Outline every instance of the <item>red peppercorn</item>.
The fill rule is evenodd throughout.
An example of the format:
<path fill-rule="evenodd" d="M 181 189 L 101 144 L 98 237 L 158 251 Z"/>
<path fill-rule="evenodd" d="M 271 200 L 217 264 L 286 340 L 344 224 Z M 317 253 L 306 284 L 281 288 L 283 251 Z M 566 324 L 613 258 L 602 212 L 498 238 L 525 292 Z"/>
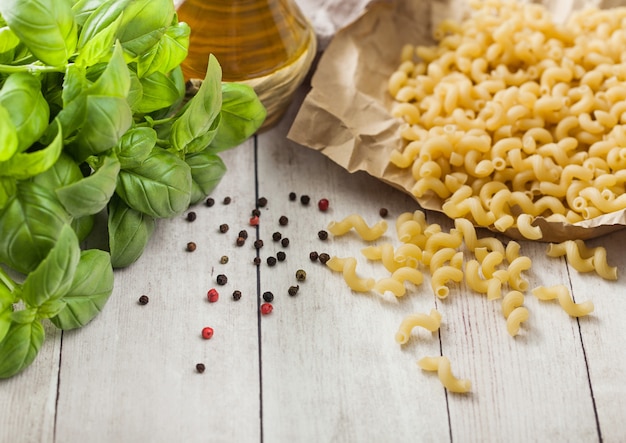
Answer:
<path fill-rule="evenodd" d="M 219 298 L 219 294 L 217 290 L 215 288 L 211 288 L 208 292 L 207 295 L 208 301 L 212 303 L 215 302 L 217 302 Z"/>
<path fill-rule="evenodd" d="M 213 328 L 209 327 L 204 327 L 202 330 L 202 337 L 207 340 L 212 338 L 214 332 Z"/>
<path fill-rule="evenodd" d="M 259 223 L 259 217 L 255 215 L 256 216 L 251 217 L 249 221 L 249 224 L 252 226 L 257 226 Z"/>
<path fill-rule="evenodd" d="M 260 310 L 262 315 L 266 315 L 271 313 L 273 309 L 273 307 L 271 303 L 267 302 L 261 305 Z"/>
<path fill-rule="evenodd" d="M 318 205 L 319 210 L 323 212 L 327 211 L 329 207 L 329 200 L 325 198 L 323 198 L 319 200 Z"/>

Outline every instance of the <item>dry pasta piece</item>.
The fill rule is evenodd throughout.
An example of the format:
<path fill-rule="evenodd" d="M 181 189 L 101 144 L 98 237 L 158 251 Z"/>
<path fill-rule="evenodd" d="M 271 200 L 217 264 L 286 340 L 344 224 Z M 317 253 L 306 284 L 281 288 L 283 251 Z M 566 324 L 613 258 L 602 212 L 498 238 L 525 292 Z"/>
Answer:
<path fill-rule="evenodd" d="M 406 259 L 403 260 L 396 257 L 392 243 L 384 243 L 379 246 L 370 246 L 362 249 L 361 252 L 368 260 L 381 260 L 384 266 L 389 272 L 393 272 L 402 267 L 406 264 Z"/>
<path fill-rule="evenodd" d="M 359 214 L 352 214 L 339 221 L 334 221 L 330 222 L 327 228 L 330 233 L 337 236 L 344 235 L 352 229 L 354 229 L 363 240 L 370 241 L 380 238 L 387 231 L 387 224 L 385 220 L 381 220 L 370 227 Z"/>
<path fill-rule="evenodd" d="M 442 317 L 440 312 L 435 309 L 432 309 L 428 315 L 423 313 L 416 313 L 405 316 L 401 323 L 395 336 L 396 343 L 403 344 L 408 342 L 413 328 L 417 327 L 421 327 L 433 332 L 439 329 Z"/>
<path fill-rule="evenodd" d="M 538 240 L 542 238 L 543 234 L 541 228 L 537 226 L 532 225 L 533 216 L 529 214 L 520 214 L 516 220 L 516 225 L 521 235 L 526 238 L 532 240 Z"/>
<path fill-rule="evenodd" d="M 617 280 L 617 267 L 612 267 L 608 265 L 606 248 L 600 246 L 589 249 L 582 240 L 568 240 L 560 243 L 552 243 L 548 245 L 547 255 L 551 257 L 559 257 L 565 255 L 569 263 L 579 272 L 587 272 L 596 271 L 603 279 L 613 280 Z"/>
<path fill-rule="evenodd" d="M 565 312 L 574 317 L 580 317 L 590 314 L 594 309 L 593 302 L 589 300 L 579 303 L 575 303 L 572 298 L 568 289 L 565 285 L 555 285 L 550 287 L 540 286 L 532 290 L 532 292 L 539 300 L 551 300 L 558 299 L 558 301 Z"/>
<path fill-rule="evenodd" d="M 374 278 L 362 278 L 356 275 L 357 260 L 353 257 L 340 258 L 333 255 L 326 263 L 327 266 L 334 271 L 341 272 L 347 285 L 353 290 L 357 292 L 367 292 L 374 288 L 375 282 Z"/>
<path fill-rule="evenodd" d="M 451 265 L 446 265 L 437 269 L 432 273 L 431 280 L 431 285 L 435 295 L 441 299 L 446 298 L 449 294 L 449 289 L 447 283 L 451 281 L 457 282 L 461 282 L 463 278 L 463 271 Z"/>
<path fill-rule="evenodd" d="M 392 276 L 388 278 L 384 278 L 377 281 L 374 287 L 375 290 L 382 294 L 386 291 L 392 291 L 396 297 L 400 297 L 406 294 L 405 282 L 408 281 L 416 285 L 419 285 L 423 283 L 423 274 L 418 270 L 414 268 L 405 266 L 400 268 L 393 272 Z"/>
<path fill-rule="evenodd" d="M 506 321 L 507 332 L 512 336 L 516 336 L 520 329 L 521 323 L 526 321 L 529 316 L 528 310 L 523 306 L 524 298 L 523 294 L 520 291 L 514 290 L 507 293 L 502 300 L 502 311 Z"/>
<path fill-rule="evenodd" d="M 427 356 L 420 359 L 417 363 L 423 370 L 432 371 L 437 371 L 438 376 L 442 384 L 448 391 L 456 393 L 468 393 L 471 389 L 471 381 L 467 379 L 459 379 L 453 375 L 450 362 L 448 358 L 444 356 L 432 357 Z"/>
<path fill-rule="evenodd" d="M 521 276 L 521 272 L 530 269 L 532 265 L 532 261 L 529 257 L 523 256 L 518 256 L 512 260 L 507 268 L 507 272 L 509 273 L 509 278 L 508 282 L 510 287 L 515 290 L 524 291 L 528 289 L 529 284 L 528 280 Z"/>

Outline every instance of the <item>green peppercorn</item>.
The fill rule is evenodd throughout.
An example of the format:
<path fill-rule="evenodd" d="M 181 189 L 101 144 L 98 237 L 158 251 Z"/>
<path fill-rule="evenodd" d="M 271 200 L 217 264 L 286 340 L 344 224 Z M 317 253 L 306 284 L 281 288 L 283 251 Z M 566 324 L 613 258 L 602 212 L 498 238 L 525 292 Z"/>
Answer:
<path fill-rule="evenodd" d="M 221 264 L 225 264 L 228 263 L 229 259 L 229 257 L 225 255 L 220 258 L 220 262 Z"/>
<path fill-rule="evenodd" d="M 296 277 L 297 281 L 304 281 L 306 278 L 306 273 L 304 270 L 300 269 L 296 271 Z"/>

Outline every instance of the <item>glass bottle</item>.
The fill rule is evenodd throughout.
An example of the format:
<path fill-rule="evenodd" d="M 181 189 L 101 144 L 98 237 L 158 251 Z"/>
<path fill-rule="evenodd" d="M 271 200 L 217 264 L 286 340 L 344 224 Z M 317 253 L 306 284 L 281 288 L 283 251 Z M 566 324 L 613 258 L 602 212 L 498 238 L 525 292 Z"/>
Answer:
<path fill-rule="evenodd" d="M 310 68 L 316 53 L 317 43 L 313 27 L 303 14 L 294 0 L 184 0 L 177 6 L 178 19 L 187 23 L 191 26 L 190 45 L 188 55 L 182 66 L 186 79 L 204 79 L 209 53 L 214 54 L 222 68 L 223 80 L 248 84 L 253 88 L 267 109 L 267 117 L 261 129 L 265 129 L 275 124 L 286 110 L 296 89 L 303 81 Z"/>

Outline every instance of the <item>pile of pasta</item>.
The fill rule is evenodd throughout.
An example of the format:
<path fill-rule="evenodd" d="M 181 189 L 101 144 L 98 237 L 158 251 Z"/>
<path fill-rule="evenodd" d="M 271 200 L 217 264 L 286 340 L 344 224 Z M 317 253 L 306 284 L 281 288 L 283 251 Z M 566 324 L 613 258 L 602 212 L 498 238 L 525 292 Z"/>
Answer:
<path fill-rule="evenodd" d="M 353 231 L 364 242 L 380 241 L 361 250 L 364 259 L 381 263 L 390 275 L 382 278 L 362 277 L 357 270 L 358 260 L 353 256 L 342 257 L 333 256 L 325 263 L 332 271 L 341 272 L 348 287 L 357 292 L 393 293 L 397 297 L 403 297 L 407 291 L 407 284 L 421 286 L 425 280 L 425 274 L 429 275 L 432 293 L 439 299 L 447 298 L 453 285 L 465 283 L 466 287 L 490 300 L 499 300 L 508 333 L 512 336 L 517 335 L 523 322 L 529 318 L 528 308 L 524 307 L 524 295 L 528 290 L 540 300 L 557 300 L 566 313 L 574 317 L 588 315 L 595 308 L 590 300 L 576 303 L 566 285 L 540 286 L 532 289 L 524 274 L 533 265 L 530 258 L 520 254 L 520 244 L 513 240 L 504 243 L 494 236 L 479 237 L 472 221 L 466 218 L 456 218 L 453 228 L 445 232 L 439 224 L 427 223 L 424 211 L 400 213 L 395 222 L 397 242 L 384 240 L 389 225 L 383 219 L 369 226 L 360 214 L 352 214 L 339 221 L 332 221 L 327 228 L 329 233 L 337 237 Z M 606 279 L 613 280 L 617 279 L 617 268 L 608 265 L 605 247 L 588 248 L 581 240 L 548 244 L 548 257 L 565 257 L 578 272 L 594 272 Z M 425 370 L 437 371 L 444 386 L 452 392 L 470 392 L 471 381 L 457 378 L 452 374 L 449 360 L 444 356 L 426 356 L 417 362 Z M 411 313 L 402 320 L 395 337 L 399 344 L 407 343 L 414 328 L 421 327 L 433 332 L 439 329 L 443 315 L 434 308 L 430 313 Z"/>
<path fill-rule="evenodd" d="M 465 217 L 475 224 L 503 232 L 516 228 L 525 239 L 540 240 L 544 234 L 534 222 L 538 216 L 552 222 L 572 224 L 626 209 L 626 7 L 609 10 L 586 9 L 573 14 L 564 25 L 555 23 L 543 5 L 499 0 L 469 0 L 471 15 L 462 22 L 444 20 L 434 29 L 435 46 L 404 46 L 401 62 L 389 79 L 388 90 L 394 99 L 393 115 L 403 120 L 401 132 L 404 148 L 391 152 L 390 163 L 409 172 L 414 180 L 411 192 L 416 197 L 435 196 L 440 199 L 442 211 L 452 218 Z"/>

